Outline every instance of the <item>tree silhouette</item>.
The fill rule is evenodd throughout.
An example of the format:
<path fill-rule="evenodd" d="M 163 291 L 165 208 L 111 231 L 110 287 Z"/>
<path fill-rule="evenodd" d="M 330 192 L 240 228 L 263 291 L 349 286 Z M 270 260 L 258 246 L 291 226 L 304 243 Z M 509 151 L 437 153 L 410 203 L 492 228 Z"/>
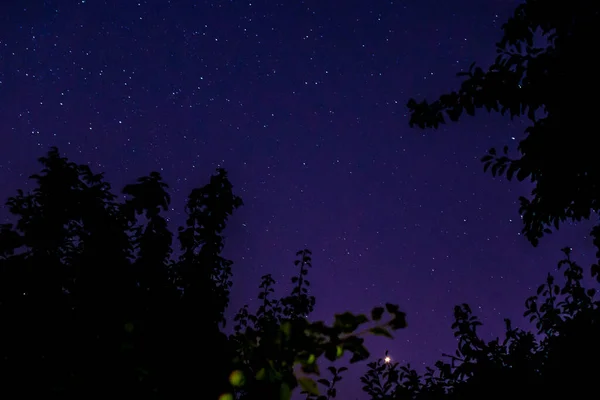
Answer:
<path fill-rule="evenodd" d="M 368 358 L 362 336 L 370 333 L 391 337 L 391 331 L 406 327 L 405 314 L 392 304 L 374 309 L 370 317 L 348 313 L 338 314 L 332 326 L 307 320 L 316 300 L 309 293 L 307 275 L 313 263 L 309 249 L 299 250 L 293 292 L 278 300 L 272 298 L 274 281 L 270 275 L 264 276 L 260 286 L 262 303 L 254 316 L 244 307 L 235 319 L 235 334 L 228 336 L 222 333 L 232 285 L 232 262 L 221 256 L 225 241 L 223 232 L 230 216 L 243 202 L 234 192 L 225 170 L 219 169 L 205 186 L 192 190 L 186 201 L 186 224 L 177 231 L 181 254 L 175 259 L 172 234 L 162 213 L 170 208 L 170 196 L 160 174 L 155 172 L 124 187 L 120 203 L 101 174 L 93 174 L 88 166 L 73 164 L 53 148 L 41 159 L 42 173 L 31 176 L 37 185 L 30 193 L 18 192 L 6 202 L 15 223 L 0 225 L 0 369 L 3 379 L 1 395 L 82 397 L 123 395 L 177 398 L 196 396 L 209 399 L 290 399 L 292 391 L 299 387 L 312 399 L 333 399 L 342 369 L 329 368 L 332 380 L 310 378 L 310 374 L 318 374 L 321 355 L 333 361 L 350 352 L 353 363 Z M 317 383 L 324 387 L 324 395 L 320 395 Z M 391 317 L 381 322 L 385 310 Z M 369 323 L 370 327 L 356 331 Z"/>
<path fill-rule="evenodd" d="M 205 377 L 214 384 L 202 391 L 215 399 L 227 383 L 226 377 L 231 365 L 227 356 L 227 337 L 218 331 L 227 304 L 231 285 L 231 262 L 219 256 L 223 246 L 222 232 L 228 217 L 242 202 L 232 192 L 225 171 L 219 170 L 207 186 L 192 191 L 187 202 L 188 219 L 179 236 L 183 254 L 177 262 L 171 259 L 173 237 L 161 212 L 168 209 L 170 199 L 160 175 L 155 172 L 124 188 L 125 202 L 118 204 L 101 174 L 93 174 L 87 166 L 75 164 L 60 156 L 56 148 L 39 160 L 44 167 L 41 174 L 31 176 L 39 185 L 28 195 L 21 191 L 7 202 L 9 210 L 17 219 L 16 225 L 2 225 L 0 241 L 0 317 L 3 323 L 0 365 L 6 380 L 3 389 L 9 393 L 17 387 L 22 394 L 51 394 L 78 395 L 126 393 L 141 394 L 182 395 L 197 391 L 197 377 Z"/>
<path fill-rule="evenodd" d="M 492 147 L 482 159 L 485 171 L 490 169 L 493 176 L 515 177 L 520 181 L 530 179 L 535 185 L 530 198 L 520 197 L 520 210 L 524 223 L 523 232 L 534 247 L 545 234 L 566 221 L 581 221 L 598 212 L 600 196 L 600 170 L 596 161 L 595 141 L 588 131 L 598 102 L 582 95 L 598 92 L 600 80 L 596 74 L 585 72 L 585 66 L 592 65 L 595 27 L 599 20 L 599 7 L 596 3 L 577 0 L 565 4 L 528 0 L 515 9 L 514 15 L 503 25 L 504 36 L 497 46 L 498 57 L 487 71 L 472 64 L 467 72 L 457 74 L 466 78 L 458 90 L 442 96 L 433 102 L 409 100 L 410 125 L 422 128 L 437 128 L 447 120 L 458 121 L 464 111 L 471 116 L 480 108 L 529 121 L 524 138 L 519 143 L 520 158 L 510 158 L 508 145 L 499 151 Z M 515 396 L 542 398 L 578 398 L 596 390 L 594 378 L 599 370 L 594 361 L 600 354 L 599 302 L 594 299 L 595 289 L 584 289 L 583 270 L 571 260 L 570 248 L 564 248 L 566 258 L 557 266 L 564 271 L 564 285 L 558 286 L 551 274 L 538 289 L 537 294 L 526 301 L 526 314 L 536 326 L 535 333 L 513 328 L 507 319 L 505 338 L 487 342 L 478 337 L 476 329 L 480 322 L 466 305 L 456 306 L 453 328 L 460 344 L 456 354 L 446 356 L 448 361 L 439 361 L 421 377 L 412 367 L 379 361 L 369 364 L 370 371 L 362 378 L 365 391 L 374 399 L 467 399 Z M 600 224 L 591 231 L 600 258 Z M 600 283 L 600 266 L 593 264 L 590 274 Z"/>
<path fill-rule="evenodd" d="M 503 39 L 496 45 L 498 56 L 487 71 L 472 64 L 467 72 L 457 74 L 466 78 L 458 90 L 442 96 L 432 103 L 409 100 L 410 125 L 422 128 L 436 128 L 447 120 L 458 121 L 464 111 L 471 116 L 479 108 L 529 120 L 530 124 L 525 131 L 525 138 L 518 143 L 519 158 L 510 158 L 508 145 L 501 151 L 492 148 L 482 160 L 486 171 L 489 167 L 493 175 L 505 175 L 509 180 L 514 176 L 520 181 L 530 179 L 535 185 L 530 198 L 520 197 L 520 210 L 524 223 L 523 233 L 535 246 L 541 237 L 567 220 L 577 221 L 589 218 L 592 212 L 596 213 L 600 206 L 600 171 L 597 160 L 597 146 L 589 128 L 596 125 L 595 117 L 598 102 L 593 98 L 600 88 L 600 76 L 585 69 L 594 64 L 595 54 L 591 49 L 595 48 L 596 27 L 600 20 L 600 6 L 594 2 L 575 0 L 566 3 L 528 0 L 514 10 L 514 14 L 503 26 Z M 600 228 L 596 227 L 593 234 L 600 246 Z"/>
<path fill-rule="evenodd" d="M 109 362 L 120 352 L 125 335 L 123 327 L 130 315 L 135 289 L 130 262 L 132 251 L 126 232 L 127 222 L 120 214 L 108 184 L 102 181 L 102 175 L 94 175 L 87 166 L 77 166 L 60 157 L 55 149 L 40 160 L 44 167 L 41 174 L 32 176 L 39 186 L 28 195 L 21 191 L 7 203 L 10 212 L 19 218 L 15 227 L 3 225 L 2 292 L 1 315 L 3 323 L 2 354 L 2 372 L 6 378 L 4 388 L 13 385 L 23 386 L 19 391 L 44 393 L 61 392 L 67 385 L 77 392 L 81 388 L 99 385 L 99 393 L 112 384 L 128 388 L 127 373 L 133 366 L 126 362 L 116 364 Z M 113 379 L 107 386 L 101 385 L 108 365 Z M 35 386 L 22 381 L 32 375 L 40 377 Z M 7 243 L 4 237 L 12 238 Z"/>
<path fill-rule="evenodd" d="M 388 303 L 385 309 L 378 307 L 372 310 L 371 317 L 349 313 L 337 314 L 331 327 L 320 321 L 312 322 L 307 318 L 313 310 L 315 298 L 309 294 L 308 287 L 310 283 L 307 278 L 308 272 L 312 265 L 311 252 L 307 249 L 297 251 L 297 259 L 294 264 L 300 272 L 290 280 L 294 286 L 290 294 L 280 299 L 274 299 L 273 279 L 271 275 L 262 276 L 258 298 L 261 302 L 255 315 L 250 313 L 247 306 L 243 307 L 234 318 L 234 333 L 231 338 L 237 352 L 234 373 L 238 382 L 243 378 L 243 384 L 234 385 L 233 392 L 238 399 L 289 399 L 291 391 L 299 386 L 308 399 L 333 399 L 336 395 L 336 384 L 341 378 L 340 374 L 347 368 L 336 369 L 331 366 L 327 368 L 333 376 L 331 381 L 321 378 L 316 381 L 309 375 L 320 375 L 318 360 L 323 356 L 331 362 L 342 357 L 346 352 L 351 354 L 351 364 L 369 358 L 369 353 L 364 346 L 364 335 L 371 334 L 393 337 L 390 331 L 406 328 L 405 314 L 394 305 Z M 386 323 L 381 321 L 385 310 L 390 316 Z M 324 386 L 325 394 L 321 394 L 317 384 Z M 300 367 L 300 371 L 295 370 L 296 365 Z"/>
<path fill-rule="evenodd" d="M 455 354 L 448 354 L 422 375 L 408 365 L 404 366 L 380 360 L 368 364 L 369 370 L 361 379 L 364 385 L 363 390 L 374 400 L 407 400 L 478 399 L 492 397 L 505 398 L 518 395 L 527 398 L 582 398 L 596 390 L 596 378 L 599 369 L 595 361 L 600 355 L 600 302 L 594 298 L 597 289 L 583 287 L 583 269 L 571 259 L 569 248 L 564 248 L 566 258 L 558 263 L 558 268 L 563 270 L 564 282 L 559 286 L 552 275 L 548 275 L 546 282 L 538 288 L 537 294 L 526 300 L 526 313 L 537 329 L 533 332 L 513 328 L 510 320 L 506 320 L 506 330 L 504 338 L 487 342 L 478 336 L 476 328 L 482 324 L 466 304 L 455 307 L 453 329 L 458 341 L 458 348 Z"/>

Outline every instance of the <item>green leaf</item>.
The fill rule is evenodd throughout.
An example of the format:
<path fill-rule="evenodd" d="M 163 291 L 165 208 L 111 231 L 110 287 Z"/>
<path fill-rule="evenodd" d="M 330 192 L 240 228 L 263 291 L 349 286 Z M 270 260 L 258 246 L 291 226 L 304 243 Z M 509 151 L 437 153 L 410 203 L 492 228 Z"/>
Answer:
<path fill-rule="evenodd" d="M 344 333 L 351 333 L 356 330 L 358 326 L 368 321 L 367 317 L 363 315 L 355 315 L 349 312 L 344 313 L 335 315 L 334 327 L 341 330 Z"/>
<path fill-rule="evenodd" d="M 305 377 L 300 377 L 302 378 L 298 378 L 298 382 L 303 391 L 307 392 L 309 394 L 318 396 L 319 392 L 318 387 L 316 383 L 313 379 Z"/>
<path fill-rule="evenodd" d="M 389 338 L 393 338 L 393 337 L 390 332 L 386 329 L 382 327 L 374 327 L 370 329 L 369 328 L 369 332 L 375 335 L 380 336 L 384 336 Z"/>
<path fill-rule="evenodd" d="M 292 394 L 290 388 L 286 383 L 282 383 L 280 387 L 280 400 L 290 400 Z"/>
<path fill-rule="evenodd" d="M 289 337 L 291 334 L 291 324 L 290 322 L 286 322 L 282 324 L 280 328 L 286 337 Z"/>
<path fill-rule="evenodd" d="M 235 370 L 230 374 L 229 381 L 230 382 L 232 386 L 237 387 L 243 386 L 245 382 L 245 378 L 243 372 L 239 370 Z"/>

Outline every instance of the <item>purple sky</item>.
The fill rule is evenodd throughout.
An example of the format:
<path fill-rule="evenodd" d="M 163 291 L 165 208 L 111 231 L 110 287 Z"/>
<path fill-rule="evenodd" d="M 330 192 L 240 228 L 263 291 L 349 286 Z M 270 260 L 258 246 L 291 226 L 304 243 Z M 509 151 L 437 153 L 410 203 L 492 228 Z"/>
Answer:
<path fill-rule="evenodd" d="M 516 201 L 531 188 L 484 174 L 479 159 L 490 146 L 518 143 L 525 125 L 499 117 L 482 115 L 428 134 L 409 128 L 405 104 L 409 97 L 432 98 L 460 84 L 454 74 L 475 60 L 486 66 L 495 56 L 494 44 L 501 36 L 500 26 L 519 2 L 512 0 L 401 1 L 365 0 L 257 0 L 213 1 L 34 0 L 1 2 L 0 11 L 0 194 L 1 200 L 28 186 L 27 176 L 39 170 L 36 159 L 55 145 L 75 162 L 89 162 L 96 172 L 105 171 L 116 189 L 153 170 L 159 170 L 173 189 L 171 221 L 179 225 L 184 198 L 193 187 L 205 184 L 217 166 L 224 166 L 245 204 L 229 223 L 227 255 L 234 260 L 235 282 L 231 313 L 255 297 L 260 276 L 269 272 L 281 283 L 279 294 L 288 289 L 295 251 L 306 246 L 313 250 L 314 267 L 309 276 L 318 305 L 313 317 L 328 320 L 337 311 L 366 312 L 385 301 L 399 304 L 408 314 L 409 326 L 392 340 L 368 340 L 375 358 L 389 348 L 392 358 L 417 365 L 430 364 L 444 351 L 454 351 L 455 343 L 450 329 L 453 305 L 467 301 L 484 321 L 483 336 L 501 335 L 504 316 L 521 324 L 524 300 L 560 259 L 560 248 L 570 244 L 578 261 L 590 261 L 594 250 L 586 235 L 591 224 L 563 228 L 561 233 L 544 238 L 539 248 L 534 248 L 519 233 L 522 227 Z M 358 378 L 365 366 L 353 366 L 339 388 L 339 399 L 360 398 Z"/>

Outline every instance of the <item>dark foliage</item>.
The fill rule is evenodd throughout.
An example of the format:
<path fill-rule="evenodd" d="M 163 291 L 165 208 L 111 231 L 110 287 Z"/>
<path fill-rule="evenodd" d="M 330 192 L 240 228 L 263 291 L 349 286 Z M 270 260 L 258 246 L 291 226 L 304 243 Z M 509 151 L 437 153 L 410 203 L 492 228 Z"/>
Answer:
<path fill-rule="evenodd" d="M 321 375 L 318 361 L 322 356 L 329 361 L 335 361 L 347 353 L 351 354 L 350 363 L 361 362 L 370 356 L 364 345 L 364 335 L 371 334 L 392 338 L 391 331 L 406 328 L 405 314 L 392 304 L 374 308 L 370 317 L 346 313 L 336 315 L 332 327 L 320 322 L 310 322 L 307 318 L 313 309 L 315 298 L 309 295 L 308 288 L 310 283 L 307 279 L 308 271 L 312 266 L 311 252 L 306 249 L 297 253 L 298 259 L 294 262 L 300 273 L 291 279 L 294 286 L 290 295 L 279 299 L 272 298 L 274 281 L 270 275 L 263 275 L 258 298 L 262 301 L 255 315 L 250 313 L 247 306 L 241 309 L 235 318 L 234 334 L 231 338 L 237 353 L 234 362 L 238 381 L 243 376 L 244 385 L 234 385 L 235 397 L 243 400 L 260 399 L 288 399 L 292 390 L 299 386 L 308 399 L 316 400 L 331 399 L 336 397 L 336 383 L 342 379 L 340 375 L 346 368 L 335 369 L 331 366 L 327 368 L 332 375 L 331 381 L 323 378 L 316 381 L 310 375 Z M 385 311 L 391 317 L 385 322 L 381 322 Z M 321 391 L 317 384 L 324 386 Z"/>
<path fill-rule="evenodd" d="M 493 175 L 504 175 L 510 180 L 514 176 L 520 181 L 529 179 L 536 184 L 530 198 L 520 197 L 520 210 L 525 225 L 523 231 L 532 244 L 536 245 L 541 237 L 567 220 L 577 221 L 588 218 L 600 208 L 600 171 L 597 146 L 593 127 L 597 125 L 596 117 L 598 101 L 595 96 L 600 88 L 600 76 L 593 70 L 596 60 L 597 27 L 600 22 L 600 4 L 592 1 L 574 0 L 567 3 L 536 0 L 527 0 L 515 10 L 514 14 L 503 26 L 504 37 L 497 45 L 498 56 L 487 71 L 472 64 L 468 71 L 457 74 L 466 78 L 458 90 L 442 96 L 431 104 L 426 101 L 419 103 L 412 99 L 407 103 L 411 113 L 410 125 L 425 128 L 436 128 L 447 120 L 458 121 L 463 112 L 473 116 L 476 110 L 483 108 L 489 112 L 496 112 L 529 120 L 530 124 L 518 146 L 519 158 L 509 158 L 509 149 L 506 145 L 501 152 L 491 148 L 483 159 L 485 171 L 490 168 Z M 600 228 L 596 228 L 593 233 L 599 243 Z"/>
<path fill-rule="evenodd" d="M 300 250 L 296 264 L 299 274 L 292 279 L 294 287 L 290 295 L 277 300 L 272 298 L 274 280 L 268 275 L 263 278 L 259 297 L 263 302 L 254 316 L 244 308 L 235 319 L 235 334 L 229 337 L 221 332 L 232 285 L 232 262 L 221 256 L 227 220 L 243 201 L 234 194 L 225 170 L 219 169 L 206 186 L 192 190 L 187 200 L 185 226 L 179 228 L 180 256 L 173 256 L 173 237 L 161 212 L 169 209 L 168 187 L 156 171 L 124 187 L 120 203 L 100 174 L 93 174 L 88 166 L 71 163 L 54 148 L 40 160 L 44 170 L 31 177 L 37 184 L 31 194 L 20 191 L 6 203 L 16 222 L 0 226 L 0 373 L 3 379 L 0 393 L 3 397 L 58 396 L 73 398 L 128 395 L 143 398 L 270 399 L 288 399 L 298 385 L 313 399 L 320 395 L 316 383 L 309 375 L 319 374 L 317 362 L 321 356 L 333 361 L 350 352 L 353 363 L 369 357 L 361 336 L 370 333 L 391 337 L 391 331 L 406 327 L 405 316 L 394 304 L 373 310 L 372 318 L 348 313 L 337 315 L 333 326 L 307 320 L 316 300 L 309 293 L 307 275 L 312 263 L 310 250 Z M 335 397 L 335 385 L 344 369 L 330 368 L 332 380 L 319 379 L 326 394 L 318 399 Z M 380 322 L 385 310 L 391 317 L 385 322 Z M 357 333 L 357 328 L 371 322 L 370 326 Z"/>
<path fill-rule="evenodd" d="M 600 80 L 597 74 L 586 70 L 593 64 L 596 26 L 600 19 L 600 6 L 596 3 L 577 0 L 567 3 L 527 0 L 515 10 L 514 14 L 503 27 L 504 36 L 497 46 L 498 57 L 487 71 L 472 64 L 467 72 L 457 75 L 466 77 L 459 90 L 442 96 L 432 103 L 410 100 L 407 105 L 411 112 L 410 125 L 422 128 L 437 128 L 447 120 L 458 121 L 464 111 L 471 116 L 480 108 L 530 121 L 518 148 L 521 158 L 510 158 L 508 145 L 498 152 L 494 147 L 482 159 L 485 171 L 490 169 L 493 176 L 505 175 L 509 180 L 515 177 L 520 181 L 530 179 L 535 185 L 531 198 L 520 197 L 525 235 L 534 246 L 553 227 L 557 230 L 562 222 L 586 219 L 598 211 L 600 204 L 600 169 L 596 157 L 595 139 L 588 129 L 597 125 L 593 119 L 597 101 L 593 96 L 598 92 Z M 596 361 L 600 355 L 600 302 L 595 299 L 596 288 L 583 288 L 583 269 L 571 260 L 571 248 L 564 248 L 566 258 L 557 265 L 564 273 L 564 285 L 557 285 L 551 274 L 537 290 L 537 294 L 526 300 L 526 314 L 537 328 L 533 333 L 514 328 L 507 319 L 505 338 L 486 342 L 478 336 L 476 330 L 481 323 L 466 304 L 455 307 L 453 328 L 458 341 L 458 349 L 454 355 L 446 355 L 446 361 L 439 361 L 421 377 L 412 367 L 379 361 L 369 364 L 369 371 L 362 379 L 365 391 L 374 399 L 472 399 L 517 396 L 527 398 L 583 398 L 596 391 L 595 378 L 600 371 Z M 591 231 L 600 258 L 600 224 Z M 594 264 L 590 274 L 600 283 L 600 268 Z"/>
<path fill-rule="evenodd" d="M 74 164 L 61 157 L 57 149 L 40 159 L 44 169 L 32 177 L 38 185 L 31 193 L 20 192 L 8 200 L 8 209 L 17 219 L 16 225 L 2 225 L 0 240 L 0 319 L 2 323 L 0 347 L 0 368 L 3 379 L 2 392 L 41 396 L 56 395 L 87 397 L 97 394 L 112 395 L 117 393 L 172 396 L 197 392 L 197 379 L 227 383 L 227 338 L 219 332 L 231 285 L 230 262 L 219 255 L 223 245 L 222 232 L 228 217 L 242 202 L 233 192 L 225 171 L 219 170 L 206 186 L 191 193 L 186 208 L 188 219 L 179 236 L 183 254 L 175 261 L 171 259 L 172 235 L 159 211 L 168 209 L 170 199 L 160 175 L 153 173 L 124 188 L 125 202 L 118 202 L 100 173 L 94 175 L 87 166 Z M 214 393 L 207 389 L 209 396 L 218 397 L 219 385 L 214 385 Z"/>
<path fill-rule="evenodd" d="M 422 375 L 408 365 L 400 367 L 397 363 L 380 361 L 368 363 L 369 370 L 361 379 L 364 385 L 363 389 L 373 400 L 462 400 L 511 397 L 560 399 L 583 398 L 596 390 L 595 378 L 599 371 L 596 361 L 600 355 L 600 301 L 595 300 L 596 288 L 585 289 L 582 284 L 583 269 L 571 259 L 569 248 L 564 248 L 565 258 L 558 265 L 559 270 L 563 270 L 564 284 L 558 285 L 552 275 L 548 275 L 546 282 L 538 288 L 537 294 L 526 300 L 526 314 L 536 326 L 534 333 L 514 328 L 507 319 L 505 337 L 486 342 L 477 335 L 477 327 L 482 324 L 466 304 L 456 306 L 454 311 L 455 321 L 452 327 L 458 340 L 458 348 L 454 355 L 445 355 L 446 359 L 439 361 Z"/>

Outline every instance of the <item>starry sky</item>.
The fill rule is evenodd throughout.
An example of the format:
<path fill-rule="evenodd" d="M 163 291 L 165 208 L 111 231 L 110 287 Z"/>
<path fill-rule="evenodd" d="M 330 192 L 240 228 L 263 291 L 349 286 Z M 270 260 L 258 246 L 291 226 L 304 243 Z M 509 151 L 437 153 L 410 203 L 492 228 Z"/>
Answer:
<path fill-rule="evenodd" d="M 183 201 L 192 188 L 205 184 L 216 167 L 226 167 L 237 192 L 246 202 L 229 223 L 226 255 L 234 261 L 235 284 L 230 314 L 255 299 L 260 276 L 272 272 L 280 294 L 289 289 L 295 251 L 307 247 L 313 250 L 314 266 L 309 277 L 318 303 L 313 317 L 330 321 L 334 311 L 366 312 L 385 301 L 399 304 L 408 314 L 409 326 L 392 341 L 381 338 L 367 341 L 375 358 L 388 349 L 394 360 L 423 367 L 456 347 L 450 327 L 453 305 L 467 301 L 484 321 L 483 337 L 501 335 L 504 316 L 522 325 L 523 303 L 561 257 L 560 248 L 570 244 L 580 262 L 590 262 L 594 251 L 587 234 L 591 225 L 568 226 L 533 248 L 522 235 L 517 199 L 532 187 L 484 175 L 479 159 L 490 146 L 515 145 L 523 134 L 524 122 L 485 114 L 429 133 L 409 128 L 406 101 L 411 97 L 431 99 L 461 83 L 454 75 L 475 60 L 484 66 L 493 60 L 501 25 L 519 2 L 514 0 L 399 1 L 379 0 L 233 0 L 229 1 L 155 0 L 25 0 L 1 2 L 0 9 L 0 193 L 2 200 L 28 186 L 27 176 L 40 170 L 36 160 L 54 145 L 73 161 L 90 164 L 97 173 L 103 171 L 116 189 L 156 169 L 171 186 L 173 200 L 169 218 L 174 228 L 183 221 Z M 353 366 L 339 388 L 339 399 L 358 398 L 363 366 Z"/>

